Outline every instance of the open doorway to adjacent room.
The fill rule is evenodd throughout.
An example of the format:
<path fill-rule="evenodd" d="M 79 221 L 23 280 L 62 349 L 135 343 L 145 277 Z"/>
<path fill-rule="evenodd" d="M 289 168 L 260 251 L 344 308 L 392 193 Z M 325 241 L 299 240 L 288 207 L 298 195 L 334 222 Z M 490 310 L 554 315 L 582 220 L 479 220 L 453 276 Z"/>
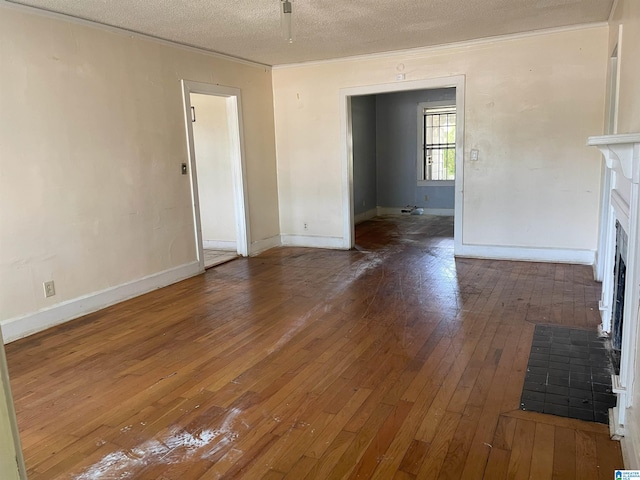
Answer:
<path fill-rule="evenodd" d="M 382 215 L 412 215 L 420 223 L 436 221 L 443 233 L 450 232 L 449 244 L 452 248 L 462 244 L 462 208 L 464 116 L 464 75 L 430 80 L 344 89 L 341 94 L 345 106 L 343 128 L 345 147 L 345 184 L 348 192 L 345 204 L 345 234 L 352 248 L 355 244 L 355 225 Z M 442 228 L 448 222 L 451 228 Z"/>

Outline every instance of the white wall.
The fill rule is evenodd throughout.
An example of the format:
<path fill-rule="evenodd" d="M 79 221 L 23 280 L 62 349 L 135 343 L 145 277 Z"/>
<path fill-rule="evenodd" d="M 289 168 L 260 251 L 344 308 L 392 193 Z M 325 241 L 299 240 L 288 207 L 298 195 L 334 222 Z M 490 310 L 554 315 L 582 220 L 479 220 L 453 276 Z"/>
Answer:
<path fill-rule="evenodd" d="M 392 83 L 400 70 L 408 81 L 466 74 L 466 102 L 463 240 L 465 244 L 573 249 L 596 251 L 600 170 L 600 154 L 585 145 L 587 136 L 602 130 L 607 53 L 606 49 L 607 27 L 591 27 L 487 42 L 279 68 L 273 71 L 281 228 L 283 234 L 302 234 L 304 220 L 314 218 L 308 227 L 315 235 L 343 237 L 342 184 L 342 155 L 339 93 L 341 88 Z M 480 162 L 468 163 L 468 153 L 474 147 L 480 151 Z"/>
<path fill-rule="evenodd" d="M 191 103 L 196 113 L 196 120 L 193 124 L 193 129 L 201 219 L 202 237 L 204 241 L 231 242 L 236 242 L 236 228 L 231 157 L 230 133 L 227 116 L 227 98 L 210 95 L 191 94 Z"/>
<path fill-rule="evenodd" d="M 640 59 L 638 55 L 638 45 L 640 45 L 640 3 L 636 0 L 619 0 L 611 22 L 608 54 L 612 53 L 615 45 L 618 40 L 618 27 L 622 25 L 622 40 L 618 53 L 618 59 L 620 66 L 619 106 L 617 121 L 617 133 L 640 133 Z M 621 442 L 625 459 L 625 466 L 629 469 L 640 469 L 640 352 L 636 352 L 635 381 L 632 389 L 633 407 L 628 410 L 625 428 L 625 436 Z M 636 342 L 636 348 L 640 347 L 640 332 L 635 332 Z M 633 251 L 633 246 L 629 245 L 629 252 Z"/>
<path fill-rule="evenodd" d="M 251 236 L 253 242 L 279 235 L 279 227 L 271 75 L 270 68 L 234 61 L 132 35 L 34 13 L 25 8 L 8 6 L 3 2 L 0 8 L 0 244 L 0 318 L 4 328 L 37 312 L 77 302 L 56 320 L 68 320 L 84 308 L 88 296 L 197 262 L 189 176 L 181 175 L 180 164 L 188 161 L 181 79 L 241 88 L 243 101 L 244 134 Z M 55 280 L 57 295 L 45 300 L 42 281 Z M 114 292 L 109 301 L 118 301 L 131 290 Z M 175 281 L 175 275 L 169 275 L 161 281 Z"/>

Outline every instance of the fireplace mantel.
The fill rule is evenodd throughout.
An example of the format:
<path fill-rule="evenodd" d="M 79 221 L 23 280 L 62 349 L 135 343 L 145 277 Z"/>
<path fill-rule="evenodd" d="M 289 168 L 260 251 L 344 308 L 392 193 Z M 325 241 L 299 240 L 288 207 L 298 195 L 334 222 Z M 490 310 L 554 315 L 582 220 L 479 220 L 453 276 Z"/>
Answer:
<path fill-rule="evenodd" d="M 603 153 L 605 166 L 602 182 L 602 193 L 599 241 L 596 266 L 596 276 L 602 283 L 602 294 L 600 305 L 603 333 L 611 332 L 611 320 L 613 300 L 614 271 L 613 267 L 616 248 L 616 223 L 627 233 L 628 240 L 623 312 L 620 369 L 619 375 L 612 375 L 613 391 L 618 395 L 617 406 L 610 411 L 610 426 L 612 438 L 624 436 L 626 412 L 633 402 L 631 389 L 635 375 L 636 342 L 638 330 L 638 306 L 640 299 L 640 218 L 640 133 L 596 136 L 588 137 L 587 145 L 597 147 Z"/>
<path fill-rule="evenodd" d="M 636 134 L 624 134 L 597 136 L 590 136 L 587 143 L 590 146 L 596 146 L 603 153 L 607 168 L 612 169 L 632 182 L 636 184 L 640 182 L 640 133 Z"/>

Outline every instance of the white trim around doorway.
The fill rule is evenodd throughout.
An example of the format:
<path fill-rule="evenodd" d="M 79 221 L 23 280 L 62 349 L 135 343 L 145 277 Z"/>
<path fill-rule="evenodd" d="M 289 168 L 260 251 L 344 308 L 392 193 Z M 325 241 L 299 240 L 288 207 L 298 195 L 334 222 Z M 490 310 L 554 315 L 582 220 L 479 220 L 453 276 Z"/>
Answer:
<path fill-rule="evenodd" d="M 210 95 L 226 98 L 230 136 L 232 174 L 236 229 L 236 241 L 237 253 L 242 256 L 249 256 L 250 235 L 247 194 L 243 131 L 241 92 L 239 88 L 182 80 L 184 111 L 184 115 L 186 128 L 194 221 L 196 246 L 200 267 L 204 270 L 203 242 L 197 180 L 196 158 L 191 115 L 191 108 L 190 93 Z"/>

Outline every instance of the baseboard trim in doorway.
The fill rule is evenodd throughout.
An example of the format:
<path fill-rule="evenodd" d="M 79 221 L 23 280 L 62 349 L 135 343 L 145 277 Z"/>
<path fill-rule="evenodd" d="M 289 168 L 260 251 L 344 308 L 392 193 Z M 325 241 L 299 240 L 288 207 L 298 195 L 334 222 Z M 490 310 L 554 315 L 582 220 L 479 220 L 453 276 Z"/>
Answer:
<path fill-rule="evenodd" d="M 542 248 L 502 246 L 471 245 L 464 244 L 456 250 L 456 256 L 464 257 L 505 260 L 527 261 L 553 263 L 567 263 L 574 264 L 593 265 L 595 260 L 595 252 L 592 250 L 568 249 Z"/>
<path fill-rule="evenodd" d="M 354 224 L 356 225 L 363 222 L 371 219 L 377 216 L 378 214 L 378 210 L 379 209 L 375 208 L 355 215 L 354 218 Z"/>
<path fill-rule="evenodd" d="M 281 239 L 280 235 L 274 235 L 274 236 L 264 239 L 253 242 L 250 246 L 250 256 L 255 256 L 267 250 L 281 246 Z"/>
<path fill-rule="evenodd" d="M 341 237 L 318 236 L 308 235 L 303 235 L 285 234 L 281 236 L 283 246 L 306 247 L 315 248 L 338 249 L 348 249 L 345 245 L 345 239 Z"/>
<path fill-rule="evenodd" d="M 3 321 L 1 325 L 4 342 L 8 343 L 66 322 L 126 300 L 178 282 L 201 273 L 199 262 L 193 262 L 154 274 L 97 292 L 63 302 L 46 309 L 19 317 Z"/>
<path fill-rule="evenodd" d="M 209 240 L 203 240 L 203 248 L 206 249 L 224 250 L 237 251 L 237 242 L 233 241 Z"/>
<path fill-rule="evenodd" d="M 402 211 L 407 209 L 407 207 L 377 207 L 377 215 L 396 215 L 403 214 L 407 215 L 408 213 Z M 454 216 L 456 210 L 452 209 L 443 209 L 429 208 L 419 207 L 423 209 L 423 214 L 429 215 L 442 216 Z"/>

